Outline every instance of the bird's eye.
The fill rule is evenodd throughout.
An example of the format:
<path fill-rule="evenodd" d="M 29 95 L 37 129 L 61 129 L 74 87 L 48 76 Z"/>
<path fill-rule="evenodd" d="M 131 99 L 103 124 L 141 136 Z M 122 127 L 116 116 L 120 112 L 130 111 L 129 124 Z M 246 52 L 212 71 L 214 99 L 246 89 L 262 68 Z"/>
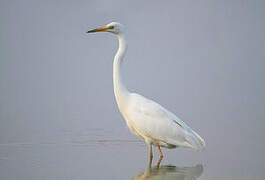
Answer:
<path fill-rule="evenodd" d="M 114 29 L 114 26 L 109 26 L 109 29 Z"/>

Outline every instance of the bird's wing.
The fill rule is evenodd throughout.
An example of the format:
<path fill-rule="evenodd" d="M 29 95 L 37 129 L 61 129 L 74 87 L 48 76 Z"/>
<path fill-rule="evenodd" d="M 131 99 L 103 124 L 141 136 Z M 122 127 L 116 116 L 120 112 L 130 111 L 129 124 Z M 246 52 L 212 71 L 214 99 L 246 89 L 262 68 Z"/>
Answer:
<path fill-rule="evenodd" d="M 160 105 L 155 102 L 137 94 L 132 94 L 130 100 L 128 111 L 128 115 L 130 120 L 130 122 L 139 134 L 145 137 L 148 137 L 153 139 L 158 140 L 171 144 L 182 146 L 186 145 L 186 139 L 187 131 L 189 128 L 185 123 L 178 118 L 172 113 L 168 111 Z"/>

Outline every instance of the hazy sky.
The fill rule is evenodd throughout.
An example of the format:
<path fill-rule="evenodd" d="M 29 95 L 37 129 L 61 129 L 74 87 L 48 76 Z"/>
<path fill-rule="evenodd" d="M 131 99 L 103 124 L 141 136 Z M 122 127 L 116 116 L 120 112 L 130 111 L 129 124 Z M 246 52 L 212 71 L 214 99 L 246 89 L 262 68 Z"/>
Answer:
<path fill-rule="evenodd" d="M 112 76 L 112 61 L 117 48 L 117 39 L 109 33 L 85 34 L 87 30 L 115 21 L 121 22 L 128 28 L 128 48 L 124 70 L 124 80 L 128 88 L 158 102 L 181 118 L 205 139 L 207 147 L 204 153 L 208 160 L 218 158 L 221 162 L 234 160 L 247 166 L 258 164 L 262 170 L 265 166 L 264 154 L 265 150 L 265 32 L 265 1 L 167 1 L 111 1 L 107 0 L 87 1 L 72 1 L 0 0 L 0 144 L 12 142 L 60 142 L 69 140 L 65 133 L 70 131 L 75 134 L 92 129 L 100 129 L 111 131 L 109 139 L 137 139 L 129 131 L 117 108 L 113 93 Z"/>

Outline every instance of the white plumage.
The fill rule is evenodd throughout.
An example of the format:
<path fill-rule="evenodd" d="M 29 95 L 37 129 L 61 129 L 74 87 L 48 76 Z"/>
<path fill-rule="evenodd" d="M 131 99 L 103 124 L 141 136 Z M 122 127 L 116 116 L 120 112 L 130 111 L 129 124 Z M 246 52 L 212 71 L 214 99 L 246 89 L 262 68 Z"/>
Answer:
<path fill-rule="evenodd" d="M 174 148 L 180 146 L 185 147 L 189 147 L 198 150 L 200 150 L 205 144 L 201 137 L 196 133 L 181 120 L 173 114 L 157 103 L 142 96 L 131 92 L 127 106 L 123 113 L 128 125 L 133 133 L 143 138 L 147 142 L 145 143 L 150 143 L 156 146 L 160 146 L 170 148 Z"/>
<path fill-rule="evenodd" d="M 160 154 L 160 159 L 158 162 L 158 167 L 163 156 L 160 146 L 168 148 L 182 147 L 186 147 L 191 148 L 198 150 L 202 149 L 206 145 L 203 139 L 187 125 L 181 120 L 173 114 L 157 103 L 138 94 L 129 92 L 122 82 L 122 77 L 120 72 L 124 57 L 127 48 L 127 44 L 125 36 L 125 30 L 123 25 L 119 23 L 113 22 L 105 26 L 87 32 L 89 33 L 94 32 L 105 31 L 110 32 L 114 34 L 118 37 L 119 43 L 119 48 L 115 56 L 113 64 L 113 74 L 114 92 L 117 103 L 120 111 L 126 121 L 127 125 L 134 134 L 142 138 L 146 142 L 149 147 L 150 156 L 150 160 L 149 164 L 151 164 L 153 155 L 152 154 L 152 145 L 157 146 Z"/>

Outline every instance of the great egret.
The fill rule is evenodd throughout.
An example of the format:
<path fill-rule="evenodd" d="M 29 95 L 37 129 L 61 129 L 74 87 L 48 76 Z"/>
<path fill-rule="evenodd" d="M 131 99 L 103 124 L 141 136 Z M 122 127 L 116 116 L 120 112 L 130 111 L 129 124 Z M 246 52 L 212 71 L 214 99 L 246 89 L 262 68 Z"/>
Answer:
<path fill-rule="evenodd" d="M 112 22 L 104 26 L 86 32 L 88 33 L 99 32 L 109 32 L 114 34 L 118 37 L 119 43 L 119 47 L 117 52 L 114 58 L 113 67 L 113 74 L 114 92 L 118 107 L 128 126 L 132 133 L 140 137 L 145 141 L 149 148 L 149 153 L 150 157 L 149 161 L 149 165 L 151 165 L 153 157 L 152 149 L 152 145 L 158 147 L 158 151 L 160 155 L 160 158 L 158 162 L 158 167 L 163 157 L 163 154 L 160 147 L 172 148 L 181 147 L 185 147 L 192 148 L 198 150 L 202 149 L 205 145 L 204 140 L 200 136 L 181 120 L 173 114 L 157 103 L 138 94 L 129 92 L 123 83 L 121 73 L 121 66 L 123 62 L 127 47 L 125 28 L 122 24 L 116 22 Z"/>

